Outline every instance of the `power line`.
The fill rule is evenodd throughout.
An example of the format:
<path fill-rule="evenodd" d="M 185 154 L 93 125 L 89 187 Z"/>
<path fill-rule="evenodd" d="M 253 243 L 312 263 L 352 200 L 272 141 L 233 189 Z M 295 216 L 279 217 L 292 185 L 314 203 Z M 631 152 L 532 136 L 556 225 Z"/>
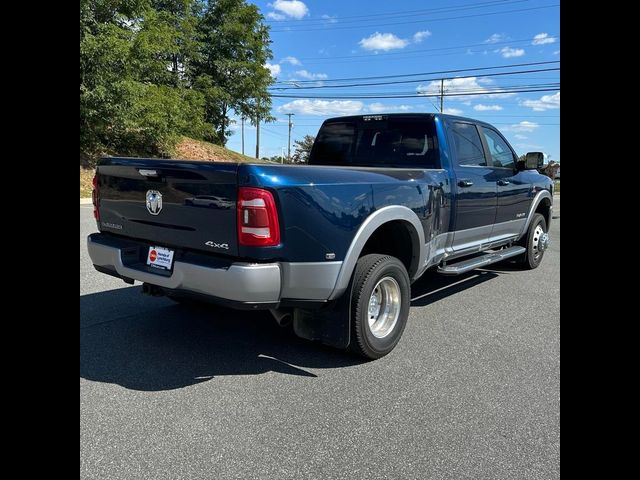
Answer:
<path fill-rule="evenodd" d="M 508 10 L 495 12 L 449 17 L 438 18 L 434 19 L 427 19 L 404 22 L 364 25 L 344 26 L 330 27 L 331 23 L 323 28 L 307 28 L 295 29 L 289 28 L 282 30 L 270 30 L 270 33 L 299 32 L 304 32 L 324 30 L 336 30 L 353 29 L 372 28 L 420 23 L 432 22 L 470 18 L 490 16 L 511 13 L 536 10 L 548 8 L 558 7 L 560 4 L 555 4 L 549 5 L 519 9 Z"/>
<path fill-rule="evenodd" d="M 470 75 L 453 77 L 424 78 L 412 80 L 403 80 L 383 82 L 349 84 L 333 85 L 317 85 L 298 87 L 293 86 L 289 87 L 270 87 L 271 91 L 280 90 L 302 89 L 306 90 L 311 89 L 336 88 L 346 88 L 368 86 L 389 85 L 415 83 L 437 80 L 446 80 L 470 78 L 480 78 L 528 73 L 532 73 L 554 71 L 559 71 L 560 67 L 553 67 L 555 68 L 538 69 L 524 70 L 512 72 L 502 72 L 480 75 Z"/>
<path fill-rule="evenodd" d="M 438 97 L 442 94 L 438 93 L 436 94 L 411 94 L 389 95 L 340 95 L 326 96 L 304 95 L 296 95 L 276 94 L 270 95 L 275 98 L 313 99 L 335 99 L 339 100 L 360 99 L 377 99 L 410 98 L 421 98 Z M 560 91 L 560 86 L 553 88 L 521 89 L 517 89 L 489 91 L 485 90 L 466 91 L 459 91 L 455 93 L 444 94 L 448 97 L 457 96 L 494 95 L 500 94 L 515 93 L 543 92 L 550 91 Z"/>
<path fill-rule="evenodd" d="M 434 12 L 442 10 L 461 9 L 479 8 L 483 6 L 499 6 L 512 3 L 521 3 L 528 0 L 493 0 L 491 1 L 468 4 L 464 4 L 442 7 L 428 9 L 410 10 L 382 13 L 363 15 L 348 16 L 340 17 L 340 23 L 355 21 L 366 21 L 365 18 L 372 17 L 383 17 L 388 18 L 398 16 L 417 16 L 421 12 L 425 13 Z M 293 20 L 289 19 L 279 20 L 265 20 L 265 23 L 282 24 L 290 22 L 307 25 L 311 23 L 316 23 L 319 25 L 325 25 L 329 19 L 319 19 L 305 19 Z M 353 19 L 362 19 L 360 20 L 351 20 Z"/>
<path fill-rule="evenodd" d="M 559 59 L 558 61 L 552 61 L 534 62 L 493 66 L 485 67 L 477 67 L 426 72 L 378 76 L 355 77 L 331 79 L 323 80 L 323 82 L 351 81 L 360 80 L 368 80 L 394 78 L 405 77 L 410 77 L 428 75 L 435 75 L 453 73 L 457 73 L 475 71 L 481 71 L 505 68 L 509 68 L 560 63 Z M 299 84 L 310 83 L 317 83 L 317 80 L 310 80 L 306 81 L 295 81 Z M 291 81 L 279 81 L 274 84 L 291 83 Z"/>
<path fill-rule="evenodd" d="M 451 90 L 456 93 L 473 93 L 496 92 L 498 93 L 507 92 L 511 89 L 534 88 L 555 88 L 560 86 L 560 81 L 556 82 L 533 83 L 506 85 L 498 85 L 482 86 L 482 85 L 463 87 L 453 87 Z M 417 89 L 409 91 L 385 91 L 363 92 L 336 92 L 331 95 L 337 96 L 355 96 L 398 95 L 420 93 Z M 288 91 L 286 94 L 296 97 L 302 96 Z M 329 98 L 331 97 L 315 96 L 314 94 L 314 98 Z M 275 94 L 271 96 L 285 95 L 283 94 Z M 307 95 L 311 95 L 307 92 L 303 93 Z M 320 95 L 326 95 L 324 93 Z M 420 88 L 421 86 L 416 87 Z"/>
<path fill-rule="evenodd" d="M 447 47 L 443 47 L 397 52 L 391 52 L 340 56 L 322 57 L 299 57 L 298 60 L 315 60 L 332 61 L 338 59 L 349 59 L 365 57 L 376 57 L 414 54 L 434 51 L 451 50 L 461 48 L 468 48 L 482 46 L 489 48 L 493 48 L 495 46 L 512 44 L 527 43 L 533 41 L 535 37 L 530 38 L 489 43 L 485 42 L 479 43 Z M 549 36 L 557 39 L 561 37 L 556 34 Z M 310 62 L 314 64 L 318 62 Z"/>

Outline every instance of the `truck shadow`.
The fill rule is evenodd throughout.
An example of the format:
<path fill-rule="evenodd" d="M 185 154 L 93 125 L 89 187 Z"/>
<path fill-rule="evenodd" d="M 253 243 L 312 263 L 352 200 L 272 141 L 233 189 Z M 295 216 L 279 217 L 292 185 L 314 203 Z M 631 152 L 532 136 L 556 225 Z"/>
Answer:
<path fill-rule="evenodd" d="M 412 286 L 412 297 L 411 306 L 416 307 L 426 306 L 454 294 L 458 293 L 492 279 L 498 276 L 497 271 L 490 271 L 485 268 L 454 276 L 447 276 L 439 274 L 433 271 L 428 271 L 417 281 Z"/>
<path fill-rule="evenodd" d="M 215 306 L 189 307 L 176 304 L 165 298 L 151 298 L 141 294 L 141 286 L 136 286 L 80 296 L 80 376 L 88 380 L 118 384 L 128 389 L 143 391 L 160 391 L 182 388 L 225 375 L 253 375 L 270 372 L 313 378 L 318 376 L 306 368 L 320 369 L 347 367 L 362 364 L 363 360 L 346 352 L 299 339 L 290 328 L 279 328 L 268 311 L 237 311 Z M 412 306 L 424 306 L 498 276 L 491 272 L 473 272 L 457 277 L 446 277 L 429 273 L 412 286 Z"/>
<path fill-rule="evenodd" d="M 176 304 L 164 298 L 150 298 L 141 294 L 141 287 L 136 286 L 80 296 L 80 377 L 93 381 L 114 383 L 133 390 L 157 391 L 181 388 L 224 375 L 252 375 L 269 372 L 276 372 L 307 377 L 317 377 L 304 368 L 335 368 L 359 364 L 361 360 L 350 354 L 299 339 L 288 329 L 279 327 L 268 311 L 237 311 L 215 306 L 189 307 Z"/>

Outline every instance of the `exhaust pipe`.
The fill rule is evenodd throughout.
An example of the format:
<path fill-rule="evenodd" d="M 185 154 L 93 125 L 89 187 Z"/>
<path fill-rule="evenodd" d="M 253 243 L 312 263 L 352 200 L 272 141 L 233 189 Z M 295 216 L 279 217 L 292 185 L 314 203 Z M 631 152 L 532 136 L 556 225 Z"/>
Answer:
<path fill-rule="evenodd" d="M 268 309 L 280 327 L 284 327 L 290 325 L 292 321 L 292 315 L 290 311 L 281 310 L 275 309 Z"/>
<path fill-rule="evenodd" d="M 165 294 L 163 289 L 155 285 L 150 284 L 146 283 L 143 283 L 142 288 L 142 293 L 148 295 L 156 297 L 164 296 Z"/>

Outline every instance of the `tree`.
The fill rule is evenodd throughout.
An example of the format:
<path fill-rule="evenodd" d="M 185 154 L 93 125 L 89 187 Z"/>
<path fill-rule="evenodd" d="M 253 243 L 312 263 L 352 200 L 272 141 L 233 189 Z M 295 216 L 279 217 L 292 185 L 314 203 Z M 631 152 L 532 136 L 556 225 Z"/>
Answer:
<path fill-rule="evenodd" d="M 312 147 L 315 140 L 315 136 L 309 135 L 305 135 L 302 140 L 295 140 L 294 145 L 295 150 L 292 159 L 293 163 L 308 163 L 309 158 Z"/>
<path fill-rule="evenodd" d="M 80 41 L 80 141 L 81 157 L 93 158 L 100 154 L 149 155 L 168 156 L 181 135 L 203 138 L 205 131 L 212 129 L 205 122 L 203 94 L 190 88 L 187 81 L 172 66 L 174 59 L 185 65 L 187 56 L 193 54 L 192 42 L 186 38 L 195 35 L 196 0 L 177 0 L 162 2 L 151 2 L 147 0 L 83 0 L 81 4 Z"/>
<path fill-rule="evenodd" d="M 223 146 L 231 132 L 229 115 L 233 111 L 248 118 L 254 125 L 258 121 L 270 121 L 271 98 L 267 88 L 274 80 L 264 66 L 271 57 L 269 33 L 257 8 L 243 0 L 207 0 L 205 9 L 205 0 L 80 0 L 80 146 L 81 160 L 94 161 L 97 156 L 106 154 L 170 156 L 181 135 L 210 140 Z"/>
<path fill-rule="evenodd" d="M 194 65 L 195 87 L 205 95 L 205 119 L 215 127 L 208 137 L 212 141 L 225 146 L 229 133 L 229 115 L 232 110 L 249 119 L 254 125 L 257 119 L 270 120 L 271 99 L 267 89 L 273 81 L 270 72 L 265 66 L 266 62 L 272 58 L 268 28 L 263 22 L 264 18 L 255 5 L 248 5 L 245 0 L 218 0 L 210 1 L 197 28 L 200 54 Z"/>

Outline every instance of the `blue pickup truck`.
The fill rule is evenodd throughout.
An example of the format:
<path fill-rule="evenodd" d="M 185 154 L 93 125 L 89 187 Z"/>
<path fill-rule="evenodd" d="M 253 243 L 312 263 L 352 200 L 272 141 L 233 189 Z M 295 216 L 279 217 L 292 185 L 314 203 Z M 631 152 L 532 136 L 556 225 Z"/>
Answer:
<path fill-rule="evenodd" d="M 542 163 L 542 153 L 530 152 L 521 160 L 496 128 L 478 120 L 440 114 L 391 114 L 333 118 L 323 122 L 306 165 L 249 164 L 129 158 L 103 158 L 99 163 L 94 181 L 94 213 L 99 231 L 88 237 L 88 250 L 96 270 L 128 282 L 143 281 L 143 293 L 165 295 L 179 302 L 203 300 L 243 309 L 269 309 L 279 324 L 291 323 L 298 336 L 353 351 L 372 360 L 388 354 L 398 342 L 407 323 L 412 283 L 431 268 L 444 275 L 456 275 L 506 259 L 516 260 L 525 270 L 538 267 L 549 243 L 548 231 L 552 215 L 553 181 L 536 170 Z"/>

